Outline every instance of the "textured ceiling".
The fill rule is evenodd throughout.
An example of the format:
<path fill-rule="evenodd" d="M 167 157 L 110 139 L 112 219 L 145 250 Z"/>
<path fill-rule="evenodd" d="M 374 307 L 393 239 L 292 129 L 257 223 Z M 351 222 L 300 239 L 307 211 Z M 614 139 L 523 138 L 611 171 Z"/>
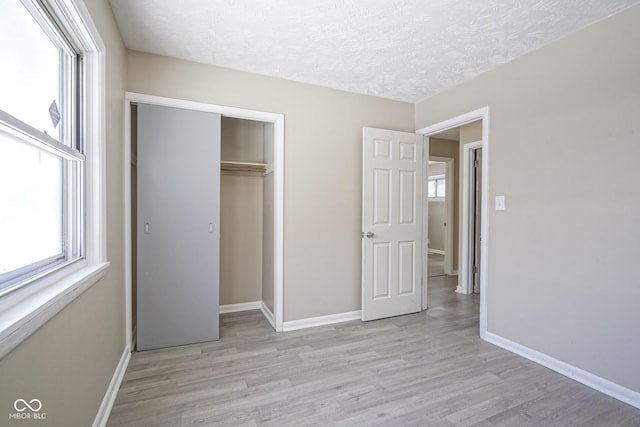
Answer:
<path fill-rule="evenodd" d="M 112 7 L 126 46 L 130 49 L 148 52 L 391 99 L 416 102 L 562 37 L 635 4 L 639 4 L 640 0 L 287 0 L 110 0 Z"/>

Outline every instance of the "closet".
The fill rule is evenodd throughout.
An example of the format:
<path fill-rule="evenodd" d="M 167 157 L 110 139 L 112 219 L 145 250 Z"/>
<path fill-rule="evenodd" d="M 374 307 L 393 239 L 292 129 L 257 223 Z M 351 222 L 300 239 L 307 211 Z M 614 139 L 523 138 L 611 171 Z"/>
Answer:
<path fill-rule="evenodd" d="M 131 104 L 131 250 L 132 280 L 131 287 L 133 343 L 138 350 L 142 350 L 219 339 L 219 310 L 225 312 L 261 308 L 272 323 L 274 308 L 274 123 L 228 117 L 206 112 L 143 104 Z"/>
<path fill-rule="evenodd" d="M 221 171 L 220 194 L 221 207 L 220 274 L 220 305 L 227 308 L 227 311 L 235 311 L 237 307 L 258 305 L 262 303 L 273 313 L 273 178 L 273 124 L 257 121 L 227 117 L 222 117 L 221 126 Z"/>

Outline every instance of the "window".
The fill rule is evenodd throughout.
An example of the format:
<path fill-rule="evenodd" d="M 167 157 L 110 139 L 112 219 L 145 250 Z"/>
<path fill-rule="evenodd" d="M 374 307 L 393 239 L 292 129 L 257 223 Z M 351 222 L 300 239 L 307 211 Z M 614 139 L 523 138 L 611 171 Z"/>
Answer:
<path fill-rule="evenodd" d="M 105 83 L 105 47 L 82 0 L 3 0 L 0 16 L 0 50 L 3 56 L 0 71 L 0 359 L 106 274 L 109 264 L 106 260 L 104 191 Z"/>
<path fill-rule="evenodd" d="M 446 182 L 444 176 L 433 176 L 428 178 L 428 198 L 444 198 L 446 195 Z"/>
<path fill-rule="evenodd" d="M 78 259 L 83 255 L 82 221 L 84 204 L 82 200 L 84 156 L 80 148 L 80 124 L 76 99 L 81 83 L 77 73 L 79 55 L 44 7 L 37 3 L 23 3 L 18 0 L 7 0 L 0 15 L 0 42 L 5 63 L 0 69 L 0 201 L 0 294 L 25 284 L 35 277 Z"/>

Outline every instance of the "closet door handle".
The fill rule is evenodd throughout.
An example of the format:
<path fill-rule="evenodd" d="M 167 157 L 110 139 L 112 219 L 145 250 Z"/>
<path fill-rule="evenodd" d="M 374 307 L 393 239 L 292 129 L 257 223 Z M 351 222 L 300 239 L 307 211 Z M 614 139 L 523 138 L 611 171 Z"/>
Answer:
<path fill-rule="evenodd" d="M 209 225 L 208 231 L 209 233 L 213 233 L 214 231 L 213 222 L 210 222 Z"/>
<path fill-rule="evenodd" d="M 372 232 L 367 232 L 366 235 L 367 238 L 371 238 L 374 237 L 375 234 Z"/>

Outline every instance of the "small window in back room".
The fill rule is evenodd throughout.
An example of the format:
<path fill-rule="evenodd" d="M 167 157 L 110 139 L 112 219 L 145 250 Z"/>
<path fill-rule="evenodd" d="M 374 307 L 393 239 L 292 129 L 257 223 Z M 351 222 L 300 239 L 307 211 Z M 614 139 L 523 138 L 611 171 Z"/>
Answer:
<path fill-rule="evenodd" d="M 446 193 L 445 194 L 446 188 L 446 182 L 444 176 L 433 176 L 428 178 L 428 198 L 444 198 Z"/>

